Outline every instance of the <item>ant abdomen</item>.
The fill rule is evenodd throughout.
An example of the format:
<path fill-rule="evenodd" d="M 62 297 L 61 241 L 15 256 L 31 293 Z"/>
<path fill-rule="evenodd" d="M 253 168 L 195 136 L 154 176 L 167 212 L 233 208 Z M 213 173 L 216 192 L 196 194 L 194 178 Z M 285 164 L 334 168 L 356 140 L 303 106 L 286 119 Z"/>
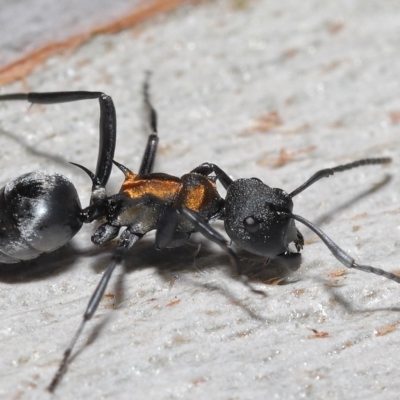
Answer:
<path fill-rule="evenodd" d="M 80 217 L 81 204 L 76 189 L 69 179 L 59 173 L 44 171 L 37 171 L 22 175 L 6 184 L 0 191 L 0 263 L 14 263 L 35 258 L 42 254 L 53 251 L 67 243 L 80 229 L 82 225 Z"/>

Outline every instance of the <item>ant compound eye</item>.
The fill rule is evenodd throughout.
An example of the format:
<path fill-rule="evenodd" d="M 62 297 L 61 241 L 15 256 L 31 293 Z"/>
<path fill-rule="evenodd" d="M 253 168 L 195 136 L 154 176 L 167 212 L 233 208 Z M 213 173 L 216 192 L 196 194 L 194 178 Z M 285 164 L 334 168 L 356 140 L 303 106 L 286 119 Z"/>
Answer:
<path fill-rule="evenodd" d="M 254 233 L 258 231 L 260 228 L 260 221 L 254 217 L 252 216 L 248 216 L 243 220 L 243 224 L 246 231 L 250 233 Z"/>

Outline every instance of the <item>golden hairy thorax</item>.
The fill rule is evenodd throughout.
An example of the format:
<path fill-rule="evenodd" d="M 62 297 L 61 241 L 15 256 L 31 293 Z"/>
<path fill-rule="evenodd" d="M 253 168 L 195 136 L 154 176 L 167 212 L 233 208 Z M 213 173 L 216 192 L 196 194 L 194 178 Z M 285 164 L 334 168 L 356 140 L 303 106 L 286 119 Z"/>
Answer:
<path fill-rule="evenodd" d="M 138 199 L 147 195 L 151 195 L 163 202 L 171 204 L 177 199 L 178 205 L 183 206 L 194 211 L 199 211 L 211 201 L 214 199 L 217 194 L 215 184 L 206 177 L 202 175 L 192 173 L 185 175 L 181 178 L 161 173 L 154 173 L 146 175 L 142 175 L 131 173 L 127 173 L 124 182 L 119 192 L 132 199 Z"/>
<path fill-rule="evenodd" d="M 179 178 L 165 174 L 158 174 L 140 175 L 132 173 L 127 173 L 119 193 L 123 193 L 132 199 L 137 199 L 142 197 L 145 195 L 152 195 L 166 202 L 172 201 L 182 186 L 182 182 Z"/>

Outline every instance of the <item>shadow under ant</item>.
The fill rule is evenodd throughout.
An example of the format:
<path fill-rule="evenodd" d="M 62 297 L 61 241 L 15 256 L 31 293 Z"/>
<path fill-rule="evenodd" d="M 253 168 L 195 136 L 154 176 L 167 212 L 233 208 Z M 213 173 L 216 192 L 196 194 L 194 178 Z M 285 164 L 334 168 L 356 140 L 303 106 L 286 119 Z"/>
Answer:
<path fill-rule="evenodd" d="M 71 165 L 64 157 L 52 154 L 48 152 L 40 150 L 36 147 L 30 145 L 22 138 L 14 134 L 3 129 L 1 129 L 1 134 L 16 143 L 23 148 L 30 154 L 45 160 L 48 160 L 54 163 L 63 167 L 67 167 L 76 170 L 76 168 Z"/>
<path fill-rule="evenodd" d="M 39 257 L 35 259 L 11 264 L 0 264 L 0 282 L 12 284 L 27 283 L 39 280 L 43 280 L 47 278 L 58 274 L 69 269 L 75 264 L 77 259 L 80 255 L 73 244 L 69 243 L 69 244 L 51 253 L 43 254 Z"/>
<path fill-rule="evenodd" d="M 385 311 L 391 311 L 398 312 L 400 311 L 400 307 L 386 307 L 364 308 L 366 307 L 360 308 L 360 305 L 355 306 L 349 301 L 345 299 L 346 298 L 335 290 L 340 286 L 336 285 L 332 287 L 328 285 L 325 285 L 327 291 L 335 302 L 337 303 L 350 314 L 360 314 L 376 312 Z M 342 286 L 344 285 L 339 285 Z"/>
<path fill-rule="evenodd" d="M 68 244 L 50 253 L 45 253 L 34 259 L 11 264 L 0 263 L 0 282 L 11 284 L 26 283 L 40 280 L 44 280 L 49 277 L 63 273 L 71 268 L 82 258 L 87 258 L 89 259 L 93 257 L 97 260 L 102 254 L 106 255 L 110 258 L 114 249 L 113 243 L 108 243 L 101 247 L 92 245 L 91 247 L 83 249 L 79 249 L 73 242 L 69 242 Z"/>
<path fill-rule="evenodd" d="M 243 304 L 243 302 L 230 291 L 225 283 L 235 279 L 231 263 L 227 254 L 219 250 L 203 237 L 196 235 L 190 242 L 181 247 L 157 251 L 154 247 L 153 241 L 144 239 L 126 254 L 123 261 L 123 272 L 119 274 L 117 280 L 114 284 L 115 304 L 120 304 L 125 300 L 123 285 L 124 276 L 133 272 L 143 270 L 152 267 L 156 269 L 156 273 L 162 278 L 165 283 L 171 283 L 177 278 L 191 286 L 195 286 L 218 291 L 224 296 L 238 305 L 251 317 L 259 321 L 264 321 L 264 318 L 256 314 Z M 240 258 L 242 253 L 247 257 L 243 271 L 252 283 L 268 284 L 270 280 L 278 281 L 278 284 L 287 284 L 283 280 L 290 276 L 291 272 L 300 266 L 300 256 L 296 260 L 296 267 L 285 265 L 284 260 L 276 259 L 266 263 L 264 258 L 243 251 L 238 253 Z M 191 277 L 195 273 L 202 273 L 207 270 L 215 268 L 216 264 L 223 267 L 226 279 L 223 279 L 223 284 L 205 282 L 201 283 Z M 105 270 L 109 262 L 109 256 L 99 258 L 91 267 L 97 271 Z"/>
<path fill-rule="evenodd" d="M 333 217 L 333 215 L 338 213 L 350 207 L 359 201 L 371 195 L 380 190 L 389 184 L 392 180 L 392 176 L 388 174 L 379 182 L 378 182 L 372 187 L 361 192 L 350 199 L 336 206 L 326 213 L 318 217 L 315 221 L 315 225 L 319 226 L 330 221 Z"/>
<path fill-rule="evenodd" d="M 217 249 L 213 248 L 209 241 L 199 235 L 183 246 L 174 248 L 157 251 L 152 240 L 143 240 L 127 253 L 123 261 L 122 272 L 118 274 L 110 290 L 115 295 L 113 309 L 119 309 L 125 300 L 124 282 L 126 274 L 150 268 L 155 268 L 157 273 L 165 283 L 171 283 L 179 276 L 183 282 L 187 283 L 189 287 L 197 287 L 209 290 L 217 291 L 231 302 L 239 307 L 252 319 L 264 323 L 266 318 L 259 315 L 243 304 L 240 298 L 234 295 L 227 286 L 216 283 L 200 282 L 189 277 L 194 273 L 202 272 L 217 265 L 226 265 L 226 278 L 234 281 L 231 264 L 228 256 Z M 91 328 L 89 337 L 73 358 L 77 356 L 100 335 L 110 317 L 109 313 L 101 317 L 100 322 Z M 250 281 L 254 275 L 254 280 L 261 283 L 268 275 L 268 279 L 277 277 L 276 271 L 284 271 L 279 263 L 271 262 L 272 267 L 267 275 L 259 276 L 259 269 L 253 275 L 251 268 L 245 268 L 249 273 Z M 96 271 L 106 270 L 112 251 L 100 259 L 98 257 L 92 267 Z M 257 264 L 263 266 L 265 262 L 262 257 L 258 257 Z M 268 271 L 268 267 L 261 270 Z M 287 272 L 286 268 L 285 277 Z"/>

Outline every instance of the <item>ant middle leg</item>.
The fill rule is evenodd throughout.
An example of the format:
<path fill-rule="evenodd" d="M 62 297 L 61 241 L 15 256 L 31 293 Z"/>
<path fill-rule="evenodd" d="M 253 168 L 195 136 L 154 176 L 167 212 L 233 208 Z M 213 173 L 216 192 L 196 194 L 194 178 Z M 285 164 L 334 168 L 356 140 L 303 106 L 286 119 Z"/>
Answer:
<path fill-rule="evenodd" d="M 215 164 L 211 163 L 203 163 L 191 171 L 191 172 L 196 173 L 207 176 L 211 174 L 212 172 L 215 173 L 216 177 L 221 183 L 224 187 L 226 190 L 233 181 L 224 171 Z"/>
<path fill-rule="evenodd" d="M 151 73 L 147 72 L 143 86 L 143 95 L 145 111 L 147 115 L 148 120 L 150 129 L 150 134 L 148 140 L 142 159 L 141 165 L 139 169 L 139 173 L 140 175 L 153 173 L 153 171 L 156 154 L 159 140 L 157 129 L 157 113 L 151 103 L 149 93 L 149 86 L 150 74 Z"/>

